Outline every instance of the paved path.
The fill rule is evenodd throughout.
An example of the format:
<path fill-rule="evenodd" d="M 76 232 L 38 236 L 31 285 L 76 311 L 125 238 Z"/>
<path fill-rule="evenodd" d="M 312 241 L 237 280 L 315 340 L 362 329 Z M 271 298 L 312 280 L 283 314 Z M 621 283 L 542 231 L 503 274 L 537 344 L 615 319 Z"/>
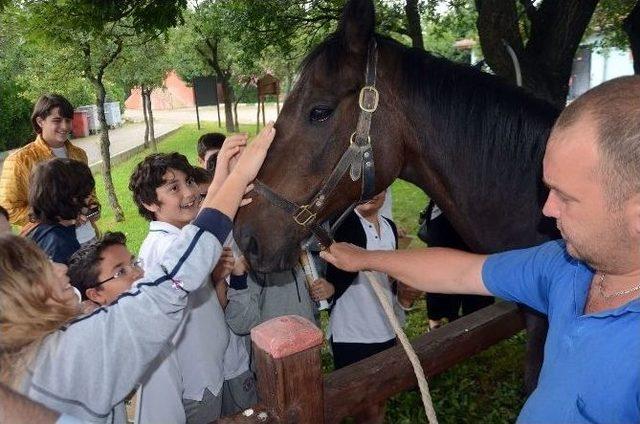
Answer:
<path fill-rule="evenodd" d="M 116 157 L 121 154 L 144 144 L 145 123 L 128 123 L 120 127 L 109 131 L 110 145 L 110 152 L 112 157 Z M 100 144 L 100 134 L 90 136 L 72 140 L 73 144 L 85 150 L 87 154 L 89 165 L 94 166 L 101 163 Z M 154 122 L 155 137 L 159 137 L 179 128 L 182 124 L 166 122 Z"/>
<path fill-rule="evenodd" d="M 179 109 L 154 111 L 154 122 L 169 122 L 182 124 L 189 123 L 196 123 L 197 120 L 195 108 L 181 108 Z M 240 123 L 247 124 L 256 123 L 257 107 L 255 104 L 238 104 L 238 119 Z M 216 106 L 209 106 L 199 108 L 200 121 L 213 121 L 217 122 L 218 118 Z M 130 120 L 139 121 L 143 120 L 142 110 L 138 110 L 126 109 L 124 116 Z M 277 116 L 276 104 L 270 103 L 265 106 L 266 120 L 275 120 Z M 220 110 L 222 122 L 224 126 L 224 110 L 222 106 Z"/>
<path fill-rule="evenodd" d="M 124 116 L 128 122 L 123 126 L 109 131 L 111 155 L 113 159 L 112 164 L 118 163 L 119 160 L 124 160 L 141 149 L 144 143 L 145 126 L 143 120 L 142 110 L 126 110 Z M 196 122 L 195 108 L 183 108 L 179 109 L 154 111 L 154 124 L 155 134 L 157 138 L 174 131 L 184 124 Z M 89 165 L 93 170 L 98 169 L 101 162 L 99 134 L 72 140 L 73 144 L 82 148 L 87 152 Z M 239 122 L 244 123 L 255 124 L 256 116 L 256 105 L 238 105 Z M 201 122 L 206 121 L 217 121 L 217 111 L 215 107 L 204 107 L 199 109 Z M 275 104 L 268 104 L 266 108 L 267 120 L 275 120 L 277 115 Z M 224 126 L 224 110 L 221 109 L 222 120 Z M 0 170 L 4 158 L 4 154 L 0 160 Z"/>

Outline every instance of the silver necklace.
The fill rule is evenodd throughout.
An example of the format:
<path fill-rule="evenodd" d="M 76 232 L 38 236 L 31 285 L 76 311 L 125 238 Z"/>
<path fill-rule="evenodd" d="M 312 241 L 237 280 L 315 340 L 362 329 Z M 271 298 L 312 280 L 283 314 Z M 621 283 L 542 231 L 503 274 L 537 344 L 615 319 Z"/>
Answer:
<path fill-rule="evenodd" d="M 604 290 L 603 284 L 606 276 L 607 275 L 603 273 L 600 278 L 598 282 L 598 287 L 600 296 L 607 300 L 612 298 L 621 296 L 629 294 L 640 290 L 640 283 L 637 285 L 628 289 L 623 290 L 607 294 Z"/>

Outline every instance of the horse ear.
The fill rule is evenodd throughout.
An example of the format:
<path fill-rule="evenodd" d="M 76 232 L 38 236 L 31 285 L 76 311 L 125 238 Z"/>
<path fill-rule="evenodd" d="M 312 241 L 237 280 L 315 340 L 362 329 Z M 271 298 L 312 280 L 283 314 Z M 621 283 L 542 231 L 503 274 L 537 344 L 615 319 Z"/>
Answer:
<path fill-rule="evenodd" d="M 373 0 L 350 0 L 344 7 L 338 30 L 349 49 L 356 53 L 361 53 L 367 49 L 370 41 L 374 34 L 375 26 L 375 10 Z"/>

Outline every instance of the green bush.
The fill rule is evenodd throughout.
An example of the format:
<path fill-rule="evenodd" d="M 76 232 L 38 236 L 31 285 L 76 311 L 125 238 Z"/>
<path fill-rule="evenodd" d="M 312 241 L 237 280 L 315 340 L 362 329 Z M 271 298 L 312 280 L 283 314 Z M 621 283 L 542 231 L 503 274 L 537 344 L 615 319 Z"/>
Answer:
<path fill-rule="evenodd" d="M 0 74 L 0 151 L 12 149 L 26 144 L 33 132 L 30 121 L 30 116 L 33 104 L 20 96 L 20 88 L 13 79 L 4 75 Z"/>

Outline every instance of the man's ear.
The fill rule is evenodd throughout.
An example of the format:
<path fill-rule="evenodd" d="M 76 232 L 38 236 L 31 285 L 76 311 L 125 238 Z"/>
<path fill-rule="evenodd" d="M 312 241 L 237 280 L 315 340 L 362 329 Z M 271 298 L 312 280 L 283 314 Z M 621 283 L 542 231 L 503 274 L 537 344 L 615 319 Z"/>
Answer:
<path fill-rule="evenodd" d="M 86 290 L 85 294 L 88 299 L 102 306 L 106 304 L 106 299 L 104 295 L 103 296 L 102 291 L 96 288 L 91 288 Z"/>

